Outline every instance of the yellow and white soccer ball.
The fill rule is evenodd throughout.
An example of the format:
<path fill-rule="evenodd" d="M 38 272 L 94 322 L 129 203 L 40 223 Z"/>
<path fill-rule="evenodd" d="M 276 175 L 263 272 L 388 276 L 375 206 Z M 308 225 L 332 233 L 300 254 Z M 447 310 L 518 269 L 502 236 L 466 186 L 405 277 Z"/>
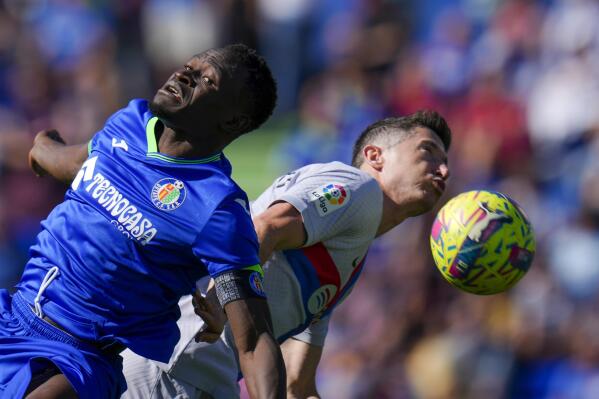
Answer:
<path fill-rule="evenodd" d="M 487 295 L 502 292 L 510 288 L 520 280 L 528 270 L 534 257 L 536 246 L 533 230 L 531 225 L 521 208 L 507 196 L 498 192 L 479 190 L 462 193 L 450 200 L 439 212 L 433 224 L 430 239 L 432 254 L 437 267 L 445 279 L 458 288 L 474 294 Z"/>

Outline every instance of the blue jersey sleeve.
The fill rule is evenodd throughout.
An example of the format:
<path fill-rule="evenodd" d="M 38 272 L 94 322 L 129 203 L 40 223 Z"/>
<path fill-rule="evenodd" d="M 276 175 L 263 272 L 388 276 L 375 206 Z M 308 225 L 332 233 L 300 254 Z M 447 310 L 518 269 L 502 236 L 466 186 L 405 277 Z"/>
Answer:
<path fill-rule="evenodd" d="M 205 227 L 199 235 L 193 245 L 193 252 L 206 266 L 209 274 L 213 277 L 227 271 L 240 269 L 260 263 L 258 252 L 259 248 L 257 238 L 247 206 L 247 200 L 238 198 L 227 200 L 216 209 Z"/>

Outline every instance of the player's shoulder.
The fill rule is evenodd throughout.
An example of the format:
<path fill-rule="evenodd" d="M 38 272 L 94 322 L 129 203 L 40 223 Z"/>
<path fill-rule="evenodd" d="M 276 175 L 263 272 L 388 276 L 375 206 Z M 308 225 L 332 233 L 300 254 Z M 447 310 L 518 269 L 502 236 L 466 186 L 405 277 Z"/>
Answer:
<path fill-rule="evenodd" d="M 189 192 L 188 197 L 192 199 L 193 205 L 186 217 L 197 219 L 200 231 L 210 234 L 210 230 L 229 231 L 235 231 L 239 234 L 248 229 L 254 232 L 249 209 L 249 201 L 246 194 L 228 175 L 217 168 L 210 168 L 205 165 L 206 169 L 200 174 L 194 174 L 194 178 L 184 180 Z M 199 223 L 202 219 L 206 223 Z"/>
<path fill-rule="evenodd" d="M 255 233 L 251 218 L 250 205 L 248 198 L 244 191 L 233 186 L 227 186 L 216 195 L 211 198 L 213 210 L 209 212 L 210 226 L 217 226 L 224 227 L 237 235 L 249 236 L 254 237 Z"/>
<path fill-rule="evenodd" d="M 249 209 L 249 201 L 247 195 L 243 189 L 234 181 L 230 175 L 230 162 L 221 154 L 221 159 L 211 165 L 203 165 L 209 169 L 205 171 L 203 178 L 197 181 L 200 185 L 197 191 L 201 191 L 217 208 L 237 208 L 238 205 L 241 205 L 244 211 Z"/>
<path fill-rule="evenodd" d="M 139 155 L 139 153 L 145 153 L 147 145 L 146 141 L 147 135 L 147 127 L 152 115 L 148 108 L 147 100 L 135 99 L 128 103 L 128 105 L 118 110 L 107 119 L 102 129 L 98 131 L 90 141 L 88 150 L 90 152 L 94 150 L 100 150 L 110 153 L 116 149 L 121 151 L 125 151 L 131 154 Z"/>
<path fill-rule="evenodd" d="M 249 214 L 249 200 L 247 195 L 245 191 L 233 180 L 229 178 L 229 184 L 227 184 L 225 191 L 222 192 L 227 195 L 224 195 L 221 204 L 231 204 L 235 203 L 241 205 Z"/>
<path fill-rule="evenodd" d="M 290 173 L 297 175 L 296 181 L 315 180 L 320 180 L 333 178 L 348 184 L 352 184 L 357 186 L 368 182 L 374 180 L 370 175 L 354 167 L 338 161 L 335 161 L 327 163 L 317 163 L 304 166 Z"/>
<path fill-rule="evenodd" d="M 121 123 L 129 121 L 146 121 L 150 119 L 152 115 L 149 110 L 149 105 L 147 100 L 143 99 L 132 99 L 126 106 L 118 110 L 107 119 L 107 124 L 117 123 Z"/>
<path fill-rule="evenodd" d="M 281 181 L 275 182 L 276 195 L 274 199 L 286 201 L 290 203 L 304 214 L 304 221 L 315 219 L 321 222 L 336 220 L 348 216 L 354 215 L 366 206 L 377 210 L 377 204 L 382 205 L 382 192 L 376 180 L 368 174 L 358 169 L 340 162 L 332 162 L 328 163 L 307 165 L 283 177 Z M 268 197 L 271 203 L 273 198 Z M 311 213 L 315 217 L 310 217 Z"/>
<path fill-rule="evenodd" d="M 359 169 L 341 162 L 335 161 L 333 162 L 308 165 L 298 170 L 298 176 L 297 183 L 301 184 L 303 183 L 312 186 L 325 194 L 331 190 L 338 190 L 347 197 L 353 194 L 356 196 L 378 196 L 381 192 L 380 187 L 374 178 L 367 173 Z"/>
<path fill-rule="evenodd" d="M 131 99 L 127 105 L 123 110 L 128 110 L 126 111 L 134 113 L 138 114 L 142 114 L 146 113 L 149 109 L 149 103 L 146 99 L 134 98 L 135 99 Z"/>

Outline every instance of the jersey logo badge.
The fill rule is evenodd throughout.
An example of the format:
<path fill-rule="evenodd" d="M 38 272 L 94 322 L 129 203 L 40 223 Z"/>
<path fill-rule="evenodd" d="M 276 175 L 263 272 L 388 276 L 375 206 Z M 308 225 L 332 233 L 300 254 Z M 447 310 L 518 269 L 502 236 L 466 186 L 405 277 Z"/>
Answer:
<path fill-rule="evenodd" d="M 171 211 L 181 206 L 186 197 L 186 190 L 183 182 L 173 178 L 164 178 L 155 183 L 151 192 L 151 198 L 152 202 L 158 209 L 166 211 Z"/>
<path fill-rule="evenodd" d="M 119 141 L 118 142 L 116 138 L 112 138 L 112 147 L 115 148 L 121 148 L 128 152 L 128 146 L 126 142 L 122 139 Z"/>
<path fill-rule="evenodd" d="M 350 190 L 338 183 L 330 183 L 319 188 L 311 192 L 311 200 L 315 205 L 320 216 L 325 216 L 339 209 L 349 202 L 350 198 Z"/>
<path fill-rule="evenodd" d="M 266 294 L 264 290 L 263 283 L 263 279 L 260 273 L 255 271 L 250 274 L 249 278 L 249 282 L 250 286 L 254 292 L 258 295 L 262 297 L 266 297 Z"/>
<path fill-rule="evenodd" d="M 332 300 L 335 296 L 337 292 L 337 286 L 331 284 L 327 284 L 320 287 L 312 293 L 307 303 L 309 312 L 314 315 L 326 309 L 327 306 Z"/>

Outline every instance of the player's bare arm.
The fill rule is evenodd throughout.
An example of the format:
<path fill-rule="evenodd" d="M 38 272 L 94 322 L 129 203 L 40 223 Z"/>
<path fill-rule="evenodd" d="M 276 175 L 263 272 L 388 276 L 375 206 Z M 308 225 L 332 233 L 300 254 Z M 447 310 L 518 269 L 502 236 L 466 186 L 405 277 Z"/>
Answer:
<path fill-rule="evenodd" d="M 252 220 L 254 224 L 260 245 L 260 259 L 263 264 L 271 255 L 273 251 L 300 247 L 306 242 L 306 234 L 301 215 L 290 203 L 280 201 L 275 203 L 264 212 Z M 226 317 L 218 305 L 213 282 L 211 280 L 205 299 L 199 294 L 194 295 L 194 312 L 203 319 L 207 326 L 195 336 L 196 342 L 215 342 L 223 331 Z"/>
<path fill-rule="evenodd" d="M 273 204 L 264 212 L 253 219 L 254 224 L 260 245 L 260 259 L 263 264 L 271 256 L 272 252 L 278 250 L 298 248 L 304 245 L 306 241 L 306 233 L 301 215 L 297 209 L 287 202 L 280 201 Z"/>
<path fill-rule="evenodd" d="M 239 352 L 239 361 L 249 394 L 253 398 L 285 398 L 285 367 L 279 347 L 273 335 L 268 305 L 265 299 L 257 298 L 247 298 L 233 301 L 226 304 L 224 308 L 229 318 L 232 331 Z"/>
<path fill-rule="evenodd" d="M 316 386 L 316 372 L 322 353 L 322 347 L 306 343 L 296 339 L 290 338 L 285 341 L 281 346 L 287 373 L 287 399 L 303 398 L 310 399 L 316 399 L 320 398 Z"/>
<path fill-rule="evenodd" d="M 31 168 L 38 176 L 50 175 L 55 178 L 63 182 L 67 183 L 71 182 L 88 155 L 87 144 L 67 145 L 57 130 L 43 130 L 38 133 L 34 139 L 33 146 L 29 153 L 28 161 Z"/>

